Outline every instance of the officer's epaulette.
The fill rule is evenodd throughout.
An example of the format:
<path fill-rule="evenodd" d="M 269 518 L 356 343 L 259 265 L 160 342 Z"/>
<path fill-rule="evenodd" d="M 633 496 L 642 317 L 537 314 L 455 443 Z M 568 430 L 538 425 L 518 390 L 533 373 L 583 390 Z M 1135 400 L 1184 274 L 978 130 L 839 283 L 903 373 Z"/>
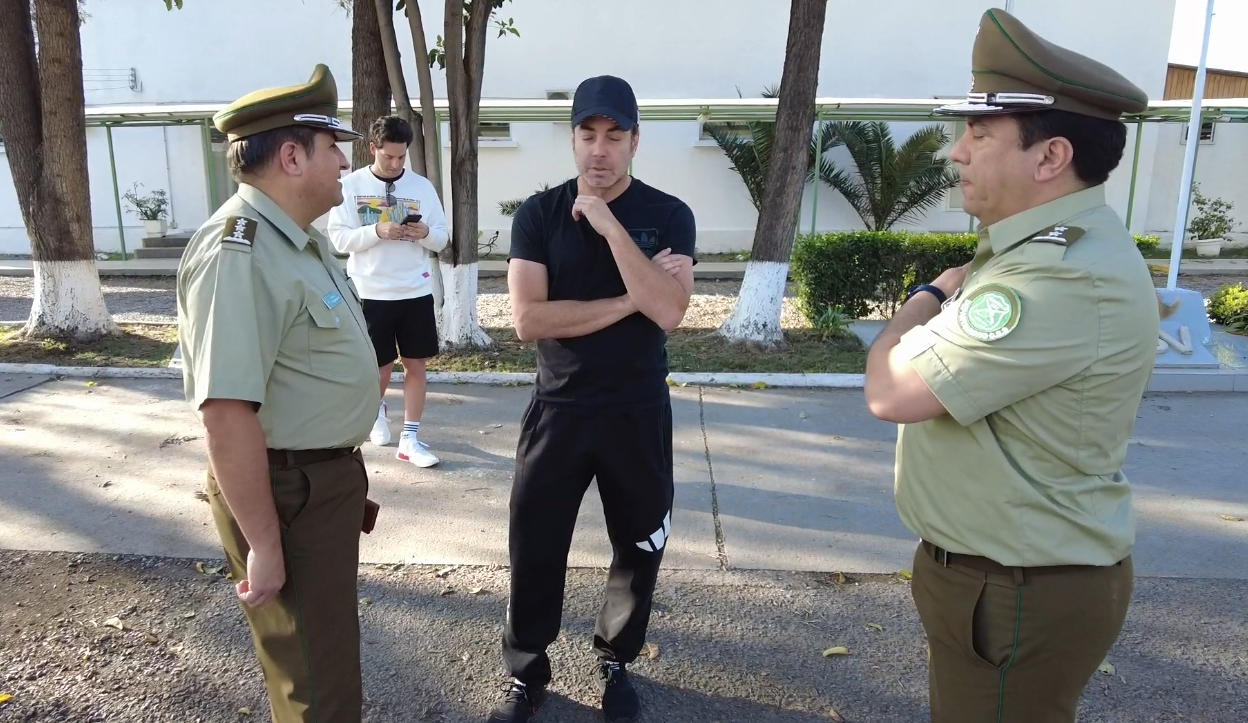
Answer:
<path fill-rule="evenodd" d="M 1056 225 L 1045 229 L 1029 239 L 1028 242 L 1048 243 L 1066 247 L 1072 244 L 1087 233 L 1084 229 L 1072 226 Z"/>
<path fill-rule="evenodd" d="M 258 228 L 258 222 L 254 219 L 242 216 L 231 216 L 226 219 L 223 228 L 223 234 L 220 241 L 222 245 L 229 245 L 235 248 L 243 248 L 250 250 L 255 239 Z"/>

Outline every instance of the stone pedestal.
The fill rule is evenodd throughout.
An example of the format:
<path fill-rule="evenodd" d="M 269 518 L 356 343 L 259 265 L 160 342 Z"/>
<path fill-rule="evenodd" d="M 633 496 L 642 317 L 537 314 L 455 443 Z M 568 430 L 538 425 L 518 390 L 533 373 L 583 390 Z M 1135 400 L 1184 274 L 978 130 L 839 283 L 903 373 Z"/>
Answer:
<path fill-rule="evenodd" d="M 1156 289 L 1162 317 L 1155 368 L 1168 368 L 1219 369 L 1220 365 L 1216 357 L 1209 351 L 1208 346 L 1212 340 L 1212 329 L 1208 318 L 1203 296 L 1197 291 L 1185 289 Z"/>

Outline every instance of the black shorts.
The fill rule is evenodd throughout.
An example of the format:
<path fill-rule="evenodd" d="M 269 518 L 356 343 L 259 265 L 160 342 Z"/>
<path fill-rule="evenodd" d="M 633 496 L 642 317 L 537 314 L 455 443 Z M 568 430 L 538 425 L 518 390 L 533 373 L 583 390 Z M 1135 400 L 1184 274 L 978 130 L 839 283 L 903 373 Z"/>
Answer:
<path fill-rule="evenodd" d="M 379 367 L 392 363 L 398 357 L 410 359 L 427 359 L 437 355 L 439 347 L 433 296 L 427 295 L 411 299 L 395 300 L 382 300 L 362 299 L 362 308 L 367 323 L 369 335 L 375 348 Z"/>

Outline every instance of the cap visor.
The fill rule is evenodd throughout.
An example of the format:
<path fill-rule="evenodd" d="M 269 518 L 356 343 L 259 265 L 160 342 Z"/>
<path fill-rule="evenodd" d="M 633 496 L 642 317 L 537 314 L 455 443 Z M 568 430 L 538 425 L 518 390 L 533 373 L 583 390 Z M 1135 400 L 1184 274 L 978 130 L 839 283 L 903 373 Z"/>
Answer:
<path fill-rule="evenodd" d="M 631 131 L 635 122 L 626 114 L 617 109 L 604 106 L 595 106 L 582 111 L 572 117 L 572 126 L 579 126 L 591 117 L 602 116 L 614 121 L 623 131 Z"/>
<path fill-rule="evenodd" d="M 1041 107 L 1030 105 L 1009 106 L 1003 105 L 993 105 L 978 103 L 960 103 L 938 107 L 932 112 L 936 115 L 959 116 L 965 117 L 1036 112 L 1051 109 L 1047 106 Z"/>
<path fill-rule="evenodd" d="M 329 131 L 335 134 L 336 139 L 341 142 L 347 142 L 354 141 L 364 138 L 363 134 L 346 128 L 341 125 L 334 125 L 319 122 L 309 119 L 299 119 L 297 124 L 306 127 Z"/>
<path fill-rule="evenodd" d="M 969 103 L 964 102 L 962 103 L 950 104 L 936 108 L 933 113 L 937 115 L 968 116 L 997 114 L 1010 112 L 1010 109 L 1003 106 Z"/>

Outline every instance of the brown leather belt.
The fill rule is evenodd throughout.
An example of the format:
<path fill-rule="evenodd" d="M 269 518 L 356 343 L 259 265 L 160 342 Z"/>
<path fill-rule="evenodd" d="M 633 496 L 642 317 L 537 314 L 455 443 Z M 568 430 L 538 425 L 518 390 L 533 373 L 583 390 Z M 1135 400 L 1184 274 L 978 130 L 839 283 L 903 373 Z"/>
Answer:
<path fill-rule="evenodd" d="M 1042 574 L 1067 573 L 1082 570 L 1094 569 L 1094 566 L 1082 565 L 1067 565 L 1023 567 L 1006 566 L 986 557 L 949 552 L 925 540 L 921 542 L 925 551 L 941 566 L 958 566 L 986 573 L 1008 576 L 1014 576 L 1021 572 L 1025 572 L 1029 575 Z"/>
<path fill-rule="evenodd" d="M 356 448 L 350 447 L 346 448 L 317 449 L 307 450 L 283 450 L 267 449 L 269 463 L 280 468 L 290 468 L 319 463 L 342 457 L 349 456 L 354 453 Z"/>

